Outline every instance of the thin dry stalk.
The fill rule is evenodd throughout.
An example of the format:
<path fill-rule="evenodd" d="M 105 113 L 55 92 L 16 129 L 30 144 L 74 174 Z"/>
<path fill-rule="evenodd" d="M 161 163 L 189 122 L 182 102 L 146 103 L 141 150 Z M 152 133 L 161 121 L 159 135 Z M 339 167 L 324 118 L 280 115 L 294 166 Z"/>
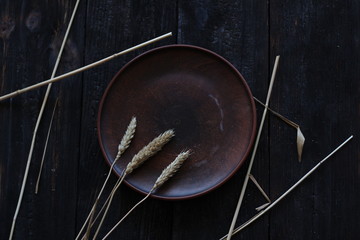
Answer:
<path fill-rule="evenodd" d="M 114 187 L 109 196 L 109 201 L 102 206 L 104 207 L 106 206 L 104 213 L 96 230 L 94 235 L 93 240 L 95 240 L 98 234 L 105 219 L 107 215 L 109 209 L 111 205 L 113 198 L 114 197 L 117 190 L 118 190 L 126 175 L 124 174 L 120 179 L 120 181 L 116 183 Z"/>
<path fill-rule="evenodd" d="M 102 194 L 111 174 L 111 172 L 114 166 L 117 162 L 118 160 L 125 151 L 129 146 L 134 136 L 136 128 L 137 120 L 136 122 L 136 117 L 132 117 L 132 118 L 123 137 L 118 146 L 118 151 L 116 157 L 113 162 L 110 168 L 106 178 L 100 191 L 96 199 L 94 204 L 91 209 L 91 210 L 86 219 L 76 238 L 77 239 L 79 238 L 86 225 L 87 221 L 89 223 L 88 228 L 86 232 L 87 234 L 90 230 L 92 221 L 89 221 L 89 219 L 92 220 L 93 215 L 95 212 L 96 207 L 98 202 L 99 201 Z"/>
<path fill-rule="evenodd" d="M 125 173 L 123 175 L 122 179 L 133 171 L 141 165 L 148 159 L 162 149 L 163 146 L 171 140 L 171 139 L 175 134 L 173 130 L 167 130 L 154 139 L 147 145 L 143 148 L 134 156 L 125 169 Z M 104 221 L 110 207 L 113 198 L 122 181 L 120 181 L 120 183 L 118 183 L 114 186 L 110 199 L 108 203 L 105 211 L 93 238 L 94 239 L 96 238 Z"/>
<path fill-rule="evenodd" d="M 352 136 L 351 136 L 346 140 L 328 155 L 323 159 L 309 171 L 291 187 L 284 193 L 272 203 L 265 209 L 257 214 L 251 218 L 246 222 L 240 226 L 229 234 L 234 235 L 242 230 L 258 219 L 260 217 L 263 215 L 276 205 L 300 184 L 309 176 L 328 159 L 341 148 L 354 137 Z M 227 235 L 221 238 L 220 239 L 220 240 L 224 240 L 229 236 Z"/>
<path fill-rule="evenodd" d="M 185 152 L 182 152 L 177 156 L 175 160 L 164 169 L 161 174 L 157 179 L 155 183 L 152 188 L 147 195 L 125 214 L 123 218 L 117 222 L 113 228 L 101 239 L 104 240 L 120 225 L 120 224 L 132 211 L 148 198 L 151 194 L 152 193 L 158 189 L 169 179 L 176 173 L 183 163 L 190 155 L 190 150 L 189 150 Z"/>
<path fill-rule="evenodd" d="M 118 222 L 117 223 L 102 239 L 103 240 L 107 238 L 119 225 L 128 215 L 142 203 L 150 196 L 152 192 L 150 191 L 146 196 L 130 209 L 120 221 Z"/>
<path fill-rule="evenodd" d="M 168 33 L 160 36 L 132 47 L 120 52 L 114 54 L 98 61 L 72 71 L 54 78 L 26 87 L 22 89 L 17 90 L 11 93 L 4 95 L 0 97 L 0 101 L 17 96 L 18 95 L 35 89 L 58 81 L 76 74 L 87 70 L 102 64 L 117 57 L 138 49 L 150 44 L 168 37 L 172 36 L 171 32 Z"/>
<path fill-rule="evenodd" d="M 45 157 L 47 148 L 50 135 L 51 131 L 52 124 L 55 113 L 55 111 L 57 106 L 58 100 L 58 98 L 57 98 L 55 103 L 51 118 L 49 126 L 48 131 L 44 148 L 41 162 L 39 170 L 39 172 L 36 183 L 35 190 L 35 194 L 37 194 L 38 193 L 39 185 L 40 180 L 43 167 Z"/>
<path fill-rule="evenodd" d="M 123 175 L 124 171 L 123 171 L 121 175 L 123 176 L 119 178 L 118 179 L 115 184 L 115 185 L 112 190 L 110 194 L 105 201 L 101 208 L 98 212 L 96 216 L 92 222 L 91 223 L 91 227 L 93 227 L 96 221 L 97 221 L 101 214 L 109 204 L 108 203 L 113 196 L 115 191 L 119 188 L 121 184 L 125 177 L 125 175 Z M 85 239 L 85 235 L 80 239 Z"/>
<path fill-rule="evenodd" d="M 94 219 L 93 224 L 92 222 L 92 227 L 93 225 L 97 220 L 100 216 L 103 211 L 104 211 L 106 206 L 107 206 L 110 199 L 113 194 L 121 184 L 124 178 L 125 177 L 120 177 L 122 178 L 118 178 L 118 179 L 115 184 L 115 185 L 105 201 L 103 205 L 99 211 Z"/>
<path fill-rule="evenodd" d="M 10 233 L 9 238 L 9 240 L 11 240 L 12 239 L 15 228 L 16 220 L 20 209 L 24 191 L 31 162 L 33 152 L 36 139 L 37 133 L 43 113 L 46 105 L 49 94 L 51 89 L 51 85 L 48 85 L 47 91 L 46 91 L 39 114 L 37 120 L 33 134 L 32 140 L 26 166 L 22 184 L 18 201 L 16 209 L 14 215 Z M 75 16 L 79 5 L 80 0 L 77 0 L 65 34 L 59 53 L 57 57 L 56 61 L 51 77 L 50 81 L 54 79 L 65 45 Z M 2 97 L 0 97 L 0 102 L 2 99 Z"/>
<path fill-rule="evenodd" d="M 240 209 L 244 196 L 247 185 L 251 171 L 254 160 L 259 142 L 262 130 L 267 112 L 267 106 L 268 106 L 275 78 L 278 65 L 280 56 L 276 56 L 275 62 L 269 87 L 265 105 L 266 106 L 263 113 L 260 125 L 257 136 L 255 142 L 254 148 L 252 154 L 248 168 L 240 195 L 236 209 L 230 226 L 229 231 L 227 238 L 227 240 L 230 240 L 232 235 L 231 234 L 233 231 Z"/>

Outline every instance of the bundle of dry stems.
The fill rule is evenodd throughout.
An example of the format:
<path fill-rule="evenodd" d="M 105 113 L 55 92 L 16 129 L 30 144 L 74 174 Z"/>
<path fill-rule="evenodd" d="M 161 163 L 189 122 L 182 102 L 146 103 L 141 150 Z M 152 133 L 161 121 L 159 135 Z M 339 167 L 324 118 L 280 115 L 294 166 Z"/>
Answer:
<path fill-rule="evenodd" d="M 79 239 L 86 226 L 86 231 L 81 239 L 88 240 L 91 234 L 91 230 L 95 224 L 96 220 L 102 215 L 102 217 L 96 229 L 92 239 L 96 239 L 105 220 L 115 194 L 121 184 L 126 177 L 139 167 L 147 160 L 161 150 L 164 146 L 167 143 L 175 136 L 175 132 L 172 130 L 168 130 L 161 134 L 141 149 L 138 153 L 134 155 L 132 159 L 123 170 L 121 176 L 115 184 L 94 220 L 94 218 L 97 206 L 102 195 L 111 173 L 115 165 L 129 146 L 134 136 L 136 128 L 137 122 L 135 117 L 133 117 L 130 122 L 124 135 L 118 146 L 118 151 L 114 160 L 110 167 L 108 174 L 98 195 L 85 221 L 76 238 Z M 183 163 L 190 155 L 190 151 L 188 150 L 180 153 L 171 164 L 166 167 L 156 181 L 148 194 L 131 209 L 124 216 L 102 239 L 106 239 L 120 224 L 133 210 L 143 202 L 154 192 L 158 189 L 171 177 L 176 173 Z"/>

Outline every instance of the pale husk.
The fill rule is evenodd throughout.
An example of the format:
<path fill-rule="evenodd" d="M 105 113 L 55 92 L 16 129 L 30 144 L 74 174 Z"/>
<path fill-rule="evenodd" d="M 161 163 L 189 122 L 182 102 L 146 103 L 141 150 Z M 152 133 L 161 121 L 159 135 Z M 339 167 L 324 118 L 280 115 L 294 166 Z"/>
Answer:
<path fill-rule="evenodd" d="M 175 132 L 172 130 L 167 130 L 167 131 L 161 134 L 153 140 L 136 154 L 132 159 L 127 166 L 125 171 L 125 175 L 127 175 L 137 168 L 149 158 L 155 154 L 162 149 L 163 146 L 170 141 L 173 136 L 175 136 Z"/>
<path fill-rule="evenodd" d="M 175 160 L 164 169 L 161 174 L 156 181 L 153 187 L 153 190 L 155 190 L 159 188 L 170 178 L 175 174 L 182 165 L 184 161 L 188 158 L 190 154 L 190 150 L 184 152 L 182 152 L 177 156 Z"/>
<path fill-rule="evenodd" d="M 119 158 L 129 146 L 133 137 L 134 137 L 137 121 L 136 122 L 136 117 L 132 117 L 131 121 L 128 126 L 126 131 L 118 147 L 118 152 L 116 158 Z"/>

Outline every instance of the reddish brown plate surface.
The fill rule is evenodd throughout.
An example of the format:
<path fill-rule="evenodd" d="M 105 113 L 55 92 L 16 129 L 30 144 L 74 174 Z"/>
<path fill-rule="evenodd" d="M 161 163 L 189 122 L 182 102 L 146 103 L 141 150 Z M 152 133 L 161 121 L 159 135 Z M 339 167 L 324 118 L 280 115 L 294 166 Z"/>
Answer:
<path fill-rule="evenodd" d="M 116 174 L 121 174 L 124 167 L 139 150 L 156 136 L 168 129 L 174 129 L 177 135 L 164 148 L 161 152 L 150 159 L 132 174 L 126 178 L 126 182 L 132 187 L 144 193 L 148 192 L 163 169 L 184 149 L 190 149 L 194 152 L 176 175 L 154 194 L 155 197 L 167 199 L 181 199 L 194 197 L 205 193 L 219 186 L 235 173 L 245 160 L 248 154 L 254 139 L 256 122 L 255 107 L 251 93 L 245 81 L 238 71 L 228 62 L 218 55 L 208 50 L 197 47 L 185 45 L 171 45 L 152 50 L 132 60 L 118 72 L 109 85 L 100 104 L 98 123 L 99 142 L 108 164 L 112 163 L 116 154 L 118 145 L 132 116 L 137 116 L 137 127 L 135 136 L 130 147 L 119 161 L 115 168 Z"/>

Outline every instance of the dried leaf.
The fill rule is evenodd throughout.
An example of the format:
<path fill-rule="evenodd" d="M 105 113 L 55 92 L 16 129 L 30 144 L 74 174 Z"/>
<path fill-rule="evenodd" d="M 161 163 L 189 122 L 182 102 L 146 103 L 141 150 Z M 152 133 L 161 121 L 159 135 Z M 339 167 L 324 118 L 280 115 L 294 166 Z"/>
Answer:
<path fill-rule="evenodd" d="M 270 199 L 260 185 L 252 174 L 250 174 L 249 177 L 258 189 L 262 194 L 264 197 L 268 202 L 256 208 L 256 211 L 260 211 L 265 208 L 269 205 L 271 204 L 271 200 Z"/>
<path fill-rule="evenodd" d="M 297 143 L 298 159 L 300 163 L 301 161 L 302 153 L 305 140 L 305 138 L 300 129 L 300 127 L 297 127 Z"/>
<path fill-rule="evenodd" d="M 297 124 L 286 118 L 280 114 L 276 112 L 268 107 L 267 107 L 270 112 L 279 118 L 292 127 L 297 129 L 297 145 L 298 159 L 300 163 L 301 161 L 302 153 L 305 140 L 305 138 L 300 129 L 300 126 Z M 264 103 L 261 102 L 261 101 L 254 97 L 254 100 L 258 102 L 261 105 L 265 107 L 266 107 Z"/>
<path fill-rule="evenodd" d="M 255 178 L 251 173 L 249 176 L 249 177 L 261 193 L 265 199 L 269 202 L 271 202 L 270 198 L 268 196 L 262 188 Z"/>

